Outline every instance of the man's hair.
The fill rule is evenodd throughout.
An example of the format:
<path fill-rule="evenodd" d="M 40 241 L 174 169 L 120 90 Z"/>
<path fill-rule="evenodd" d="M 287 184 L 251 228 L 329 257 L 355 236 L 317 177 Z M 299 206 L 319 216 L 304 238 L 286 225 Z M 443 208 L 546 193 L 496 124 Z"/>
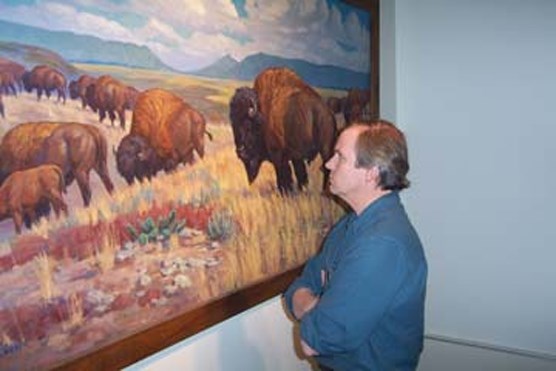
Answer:
<path fill-rule="evenodd" d="M 401 190 L 409 187 L 410 183 L 406 176 L 409 170 L 408 154 L 405 136 L 394 124 L 385 120 L 379 119 L 377 120 L 363 124 L 355 124 L 363 127 L 356 141 L 355 148 L 356 160 L 355 167 L 360 168 L 371 168 L 377 165 L 379 172 L 379 186 L 385 190 Z"/>

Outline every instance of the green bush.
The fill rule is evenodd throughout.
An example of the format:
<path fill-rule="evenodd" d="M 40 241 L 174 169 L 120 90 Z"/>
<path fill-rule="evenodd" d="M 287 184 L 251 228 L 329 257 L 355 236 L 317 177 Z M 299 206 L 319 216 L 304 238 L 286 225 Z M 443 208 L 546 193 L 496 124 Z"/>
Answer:
<path fill-rule="evenodd" d="M 152 217 L 147 217 L 139 227 L 138 229 L 129 224 L 126 227 L 133 241 L 139 242 L 139 244 L 144 245 L 149 242 L 162 241 L 168 240 L 172 234 L 181 232 L 185 228 L 186 222 L 185 220 L 178 221 L 176 218 L 176 210 L 171 210 L 167 217 L 160 217 L 156 223 L 155 222 Z"/>
<path fill-rule="evenodd" d="M 210 239 L 223 241 L 229 239 L 233 234 L 235 230 L 235 223 L 232 216 L 231 212 L 228 210 L 219 210 L 213 213 L 209 219 L 207 227 L 207 234 Z"/>

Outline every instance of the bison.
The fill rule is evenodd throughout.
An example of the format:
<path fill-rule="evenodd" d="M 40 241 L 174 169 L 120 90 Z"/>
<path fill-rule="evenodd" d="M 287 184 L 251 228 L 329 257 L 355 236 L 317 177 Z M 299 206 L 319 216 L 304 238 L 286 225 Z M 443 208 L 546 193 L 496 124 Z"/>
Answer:
<path fill-rule="evenodd" d="M 59 71 L 46 65 L 40 65 L 35 67 L 29 72 L 25 72 L 22 77 L 24 88 L 29 94 L 33 89 L 37 89 L 37 97 L 39 101 L 42 96 L 43 92 L 46 94 L 47 98 L 50 98 L 51 92 L 55 90 L 58 96 L 58 101 L 63 100 L 64 104 L 66 100 L 66 77 Z"/>
<path fill-rule="evenodd" d="M 98 112 L 100 123 L 105 120 L 107 113 L 113 126 L 117 114 L 119 119 L 121 128 L 125 130 L 125 109 L 133 109 L 139 93 L 137 89 L 126 85 L 109 75 L 103 75 L 97 79 L 94 83 L 89 84 L 86 89 L 85 95 L 87 102 L 94 112 Z"/>
<path fill-rule="evenodd" d="M 5 75 L 2 77 L 0 77 L 0 81 L 3 81 L 0 84 L 0 90 L 7 91 L 11 91 L 14 95 L 16 94 L 15 90 L 22 90 L 22 77 L 26 71 L 24 66 L 18 63 L 8 59 L 0 58 L 0 75 Z"/>
<path fill-rule="evenodd" d="M 195 150 L 200 158 L 204 158 L 204 135 L 207 134 L 212 139 L 211 134 L 206 131 L 206 124 L 204 116 L 176 95 L 163 89 L 150 89 L 139 94 L 133 114 L 130 133 L 122 139 L 116 154 L 119 172 L 126 180 L 136 178 L 140 179 L 148 174 L 153 175 L 159 170 L 172 171 L 181 163 L 193 163 Z M 145 149 L 147 145 L 153 150 L 154 154 Z M 148 170 L 143 169 L 145 166 Z"/>
<path fill-rule="evenodd" d="M 69 85 L 69 93 L 71 99 L 80 99 L 82 103 L 82 108 L 85 109 L 89 105 L 87 101 L 86 92 L 88 86 L 95 83 L 96 80 L 97 79 L 89 75 L 86 74 L 82 75 L 76 80 L 71 81 Z"/>
<path fill-rule="evenodd" d="M 350 124 L 356 122 L 366 121 L 370 121 L 371 117 L 370 106 L 370 90 L 367 89 L 365 90 L 354 88 L 348 90 L 347 98 L 345 96 L 345 103 L 343 107 L 343 112 L 346 124 Z"/>
<path fill-rule="evenodd" d="M 251 184 L 258 174 L 263 161 L 268 160 L 273 164 L 276 174 L 277 186 L 281 193 L 290 193 L 293 189 L 290 162 L 293 166 L 299 190 L 308 184 L 308 179 L 305 162 L 311 162 L 319 153 L 324 163 L 331 157 L 337 129 L 334 116 L 317 92 L 305 83 L 291 70 L 284 68 L 269 68 L 260 73 L 255 80 L 254 89 L 245 87 L 237 89 L 230 102 L 230 115 L 237 155 L 243 163 L 247 173 L 248 180 Z M 327 184 L 327 173 L 324 168 L 324 184 Z"/>
<path fill-rule="evenodd" d="M 24 217 L 28 217 L 32 223 L 36 220 L 35 210 L 38 204 L 45 202 L 52 205 L 58 218 L 61 210 L 67 215 L 68 211 L 67 206 L 62 197 L 62 193 L 65 192 L 65 183 L 62 171 L 58 166 L 49 164 L 23 170 L 13 172 L 5 181 L 0 188 L 0 220 L 12 217 L 14 222 L 16 233 L 20 234 Z"/>
<path fill-rule="evenodd" d="M 90 125 L 78 123 L 64 123 L 40 122 L 20 124 L 7 132 L 0 143 L 0 182 L 13 172 L 44 164 L 54 164 L 60 167 L 64 175 L 66 185 L 70 185 L 74 179 L 77 181 L 85 206 L 89 206 L 91 197 L 91 190 L 89 182 L 89 174 L 92 169 L 98 174 L 107 191 L 111 194 L 114 188 L 107 167 L 107 143 L 106 139 L 99 129 Z M 23 143 L 20 138 L 26 138 Z"/>
<path fill-rule="evenodd" d="M 141 183 L 145 178 L 149 180 L 161 169 L 164 167 L 163 158 L 159 157 L 154 149 L 144 137 L 137 135 L 127 135 L 121 141 L 115 154 L 118 172 L 122 175 L 128 184 L 132 184 L 136 177 Z"/>
<path fill-rule="evenodd" d="M 9 72 L 0 70 L 0 94 L 10 95 L 17 95 L 17 82 L 14 76 L 10 73 Z"/>

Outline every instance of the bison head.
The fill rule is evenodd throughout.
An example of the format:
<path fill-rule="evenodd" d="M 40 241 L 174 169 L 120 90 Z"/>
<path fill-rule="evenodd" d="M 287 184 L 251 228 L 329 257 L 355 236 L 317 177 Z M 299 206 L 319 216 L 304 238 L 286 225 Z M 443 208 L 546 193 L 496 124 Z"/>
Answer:
<path fill-rule="evenodd" d="M 161 167 L 161 162 L 155 151 L 150 145 L 144 137 L 133 134 L 127 134 L 121 141 L 115 154 L 118 172 L 124 177 L 128 184 L 132 184 L 136 177 L 141 182 L 144 178 L 151 179 Z"/>
<path fill-rule="evenodd" d="M 252 183 L 258 174 L 262 162 L 268 158 L 266 147 L 264 142 L 263 129 L 263 118 L 258 108 L 258 100 L 256 92 L 252 88 L 244 87 L 237 89 L 230 102 L 230 120 L 231 120 L 237 157 L 244 163 L 249 182 Z"/>

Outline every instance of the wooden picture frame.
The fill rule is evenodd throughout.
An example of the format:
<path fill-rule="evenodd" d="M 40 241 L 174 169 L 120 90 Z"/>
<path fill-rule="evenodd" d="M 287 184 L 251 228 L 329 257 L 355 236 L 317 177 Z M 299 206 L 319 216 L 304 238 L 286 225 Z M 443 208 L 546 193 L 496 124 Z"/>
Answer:
<path fill-rule="evenodd" d="M 93 349 L 75 358 L 64 359 L 57 364 L 53 365 L 53 369 L 66 370 L 94 370 L 121 369 L 192 336 L 199 332 L 219 323 L 283 292 L 295 277 L 301 272 L 302 266 L 298 266 L 286 271 L 241 288 L 227 295 L 215 298 L 204 304 L 191 310 L 179 314 L 171 318 L 102 347 Z M 379 0 L 341 0 L 348 5 L 370 12 L 370 79 L 369 83 L 370 99 L 370 114 L 372 119 L 379 116 Z"/>

